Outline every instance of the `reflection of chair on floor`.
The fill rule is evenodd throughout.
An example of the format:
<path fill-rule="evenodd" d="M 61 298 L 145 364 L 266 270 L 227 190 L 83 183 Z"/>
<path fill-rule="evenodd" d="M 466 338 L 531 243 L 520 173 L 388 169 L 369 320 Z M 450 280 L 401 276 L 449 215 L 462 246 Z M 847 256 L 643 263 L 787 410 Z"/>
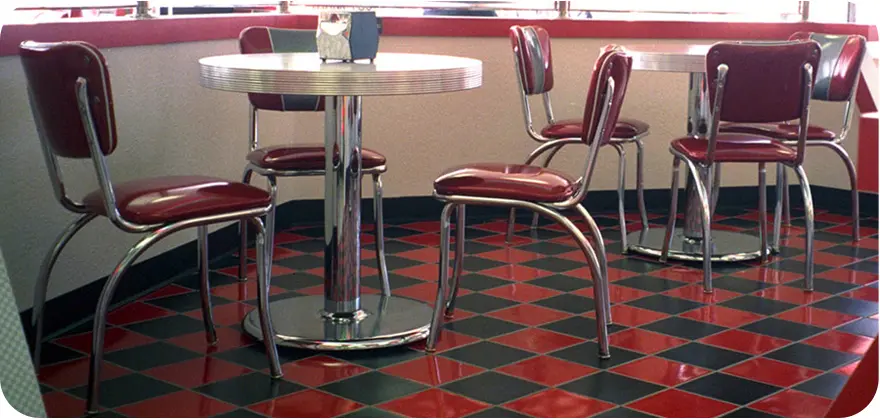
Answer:
<path fill-rule="evenodd" d="M 248 219 L 257 229 L 257 262 L 259 297 L 258 307 L 264 336 L 274 336 L 267 309 L 269 272 L 267 245 L 272 243 L 272 231 L 267 233 L 260 218 L 272 209 L 272 197 L 262 189 L 219 178 L 203 176 L 168 176 L 135 180 L 113 185 L 105 156 L 112 154 L 117 145 L 116 123 L 108 69 L 103 56 L 93 45 L 82 42 L 43 43 L 25 42 L 19 50 L 27 81 L 32 111 L 56 197 L 64 208 L 79 215 L 59 236 L 46 256 L 37 279 L 32 317 L 35 328 L 34 363 L 39 368 L 43 321 L 48 284 L 52 269 L 60 253 L 73 236 L 88 223 L 99 216 L 107 217 L 115 226 L 128 233 L 148 233 L 130 249 L 115 268 L 103 288 L 95 311 L 87 397 L 87 413 L 97 412 L 99 404 L 99 391 L 107 313 L 117 286 L 128 268 L 153 244 L 172 233 L 196 226 L 198 234 L 202 310 L 208 343 L 215 343 L 217 339 L 210 302 L 207 232 L 207 225 Z M 57 157 L 92 160 L 100 187 L 78 202 L 67 196 Z M 282 375 L 273 340 L 265 340 L 272 376 Z"/>

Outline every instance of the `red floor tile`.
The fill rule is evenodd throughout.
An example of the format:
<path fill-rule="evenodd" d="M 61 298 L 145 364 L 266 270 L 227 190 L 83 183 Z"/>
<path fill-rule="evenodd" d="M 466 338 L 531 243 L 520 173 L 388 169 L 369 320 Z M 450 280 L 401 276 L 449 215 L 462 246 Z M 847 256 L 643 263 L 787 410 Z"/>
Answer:
<path fill-rule="evenodd" d="M 418 222 L 414 222 L 401 225 L 401 227 L 422 232 L 438 232 L 441 230 L 439 221 L 422 221 Z"/>
<path fill-rule="evenodd" d="M 782 362 L 767 358 L 760 357 L 752 359 L 725 369 L 725 373 L 782 387 L 790 387 L 821 374 L 821 371 L 793 364 Z"/>
<path fill-rule="evenodd" d="M 800 305 L 810 304 L 824 299 L 830 297 L 830 294 L 823 293 L 818 291 L 806 291 L 802 288 L 798 288 L 785 286 L 778 286 L 754 292 L 753 295 L 764 298 Z"/>
<path fill-rule="evenodd" d="M 803 306 L 777 315 L 776 317 L 782 319 L 827 328 L 835 327 L 857 319 L 859 317 L 833 311 L 807 306 Z"/>
<path fill-rule="evenodd" d="M 220 297 L 235 301 L 245 301 L 258 298 L 258 281 L 246 281 L 232 284 L 224 285 L 211 288 L 211 294 Z M 286 290 L 275 286 L 270 286 L 270 295 L 274 295 L 286 292 Z"/>
<path fill-rule="evenodd" d="M 175 284 L 171 284 L 163 287 L 153 292 L 142 298 L 142 300 L 148 300 L 162 297 L 166 297 L 176 295 L 188 293 L 194 291 L 192 290 Z"/>
<path fill-rule="evenodd" d="M 209 417 L 235 410 L 236 406 L 187 390 L 184 390 L 134 404 L 121 407 L 116 410 L 123 414 L 130 417 Z"/>
<path fill-rule="evenodd" d="M 735 273 L 732 276 L 773 284 L 781 284 L 790 282 L 798 279 L 803 278 L 803 274 L 784 271 L 763 267 L 758 267 Z"/>
<path fill-rule="evenodd" d="M 797 228 L 797 231 L 793 231 L 790 233 L 785 233 L 783 228 L 783 238 L 780 243 L 783 247 L 792 247 L 800 249 L 805 249 L 806 245 L 806 239 L 799 236 L 805 233 L 804 229 Z M 814 251 L 817 251 L 838 245 L 836 243 L 816 240 L 814 240 Z"/>
<path fill-rule="evenodd" d="M 274 244 L 276 245 L 294 243 L 301 241 L 307 240 L 310 238 L 293 232 L 279 232 L 274 234 Z"/>
<path fill-rule="evenodd" d="M 814 263 L 816 264 L 834 267 L 840 267 L 854 262 L 860 259 L 849 256 L 840 255 L 816 251 L 814 254 Z M 794 260 L 804 262 L 807 256 L 803 255 L 799 255 L 792 258 Z"/>
<path fill-rule="evenodd" d="M 709 373 L 712 371 L 699 367 L 690 365 L 651 356 L 610 369 L 612 371 L 619 374 L 665 386 L 673 387 Z"/>
<path fill-rule="evenodd" d="M 850 376 L 854 373 L 860 362 L 861 361 L 857 361 L 851 363 L 836 370 L 835 372 L 846 376 Z"/>
<path fill-rule="evenodd" d="M 370 370 L 369 369 L 333 358 L 325 355 L 317 355 L 304 359 L 283 365 L 282 370 L 286 379 L 300 383 L 312 387 L 317 387 L 335 381 L 361 374 Z"/>
<path fill-rule="evenodd" d="M 506 233 L 508 230 L 508 225 L 507 221 L 498 220 L 500 221 L 494 221 L 473 225 L 472 227 L 484 230 L 491 231 L 498 233 Z M 514 223 L 514 231 L 521 231 L 529 229 L 529 226 L 522 224 L 518 223 Z M 439 226 L 438 229 L 439 232 Z"/>
<path fill-rule="evenodd" d="M 707 398 L 675 389 L 670 389 L 627 405 L 627 407 L 662 417 L 716 417 L 737 408 L 736 405 Z"/>
<path fill-rule="evenodd" d="M 384 368 L 381 371 L 385 373 L 405 378 L 431 386 L 437 386 L 484 371 L 484 369 L 479 367 L 461 363 L 451 359 L 443 357 L 429 355 L 409 361 Z"/>
<path fill-rule="evenodd" d="M 675 266 L 663 269 L 649 273 L 651 276 L 664 278 L 684 282 L 702 284 L 703 280 L 703 273 L 701 269 L 696 269 L 688 267 L 678 266 Z M 713 272 L 713 278 L 721 276 L 720 274 Z"/>
<path fill-rule="evenodd" d="M 494 338 L 492 341 L 514 347 L 537 353 L 546 353 L 584 342 L 583 339 L 557 333 L 543 329 L 529 328 L 520 331 Z"/>
<path fill-rule="evenodd" d="M 145 371 L 144 374 L 178 385 L 185 388 L 193 388 L 205 384 L 247 374 L 253 372 L 251 369 L 212 357 L 204 357 L 182 362 L 161 366 Z"/>
<path fill-rule="evenodd" d="M 561 294 L 561 292 L 551 289 L 533 285 L 526 283 L 516 283 L 491 289 L 483 292 L 485 294 L 503 298 L 510 300 L 527 303 L 540 300 Z"/>
<path fill-rule="evenodd" d="M 653 311 L 625 305 L 619 304 L 611 306 L 611 311 L 613 323 L 625 326 L 634 327 L 660 320 L 670 316 L 667 314 Z M 591 311 L 585 314 L 588 317 L 595 318 L 595 312 Z"/>
<path fill-rule="evenodd" d="M 298 251 L 291 250 L 281 246 L 277 246 L 278 243 L 276 239 L 276 245 L 273 251 L 272 259 L 275 261 L 284 259 L 296 256 L 306 254 Z M 246 255 L 250 261 L 255 261 L 257 256 L 256 255 L 256 248 L 251 248 L 246 251 Z"/>
<path fill-rule="evenodd" d="M 479 272 L 480 274 L 492 276 L 498 278 L 514 281 L 521 282 L 548 276 L 553 275 L 553 272 L 543 270 L 521 265 L 505 265 L 485 270 Z"/>
<path fill-rule="evenodd" d="M 701 339 L 701 342 L 741 352 L 757 355 L 766 353 L 791 343 L 789 341 L 764 335 L 757 334 L 735 329 L 732 329 L 721 333 Z"/>
<path fill-rule="evenodd" d="M 134 347 L 155 342 L 153 338 L 118 327 L 111 327 L 106 329 L 104 344 L 104 349 L 105 353 Z M 54 343 L 73 349 L 86 354 L 90 354 L 92 347 L 92 340 L 93 334 L 90 332 L 74 335 L 57 339 Z"/>
<path fill-rule="evenodd" d="M 628 349 L 647 354 L 652 354 L 687 343 L 688 341 L 678 338 L 635 328 L 631 328 L 614 334 L 610 336 L 610 341 L 611 345 Z"/>
<path fill-rule="evenodd" d="M 273 263 L 271 272 L 273 277 L 277 276 L 286 275 L 295 272 L 294 270 L 280 265 L 274 265 Z M 256 280 L 257 278 L 257 269 L 255 263 L 250 263 L 247 265 L 246 278 Z M 217 270 L 219 272 L 234 277 L 238 278 L 238 265 Z"/>
<path fill-rule="evenodd" d="M 579 262 L 586 264 L 586 258 L 582 251 L 578 249 L 573 251 L 563 253 L 555 255 L 555 257 L 568 260 Z M 608 262 L 610 262 L 621 259 L 624 257 L 617 254 L 611 253 L 607 253 L 606 256 Z M 612 274 L 611 269 L 613 268 L 609 268 L 609 275 L 610 281 L 614 281 L 616 276 L 615 274 Z M 617 279 L 623 279 L 622 277 Z"/>
<path fill-rule="evenodd" d="M 735 328 L 761 319 L 764 316 L 749 312 L 716 305 L 709 305 L 681 314 L 681 317 L 688 318 L 729 328 Z"/>
<path fill-rule="evenodd" d="M 67 389 L 87 384 L 89 371 L 89 358 L 87 357 L 75 360 L 41 367 L 38 374 L 39 382 L 48 385 L 57 389 Z M 109 362 L 104 362 L 101 371 L 101 380 L 107 380 L 125 375 L 132 372 Z"/>
<path fill-rule="evenodd" d="M 417 279 L 424 281 L 429 281 L 435 284 L 439 277 L 439 268 L 437 264 L 423 264 L 395 270 L 394 273 Z M 449 273 L 450 277 L 454 274 L 450 271 Z"/>
<path fill-rule="evenodd" d="M 825 229 L 824 231 L 837 234 L 852 235 L 852 226 L 848 225 L 842 225 L 838 226 Z M 870 227 L 860 226 L 859 233 L 859 237 L 867 237 L 872 235 L 877 234 L 878 230 Z"/>
<path fill-rule="evenodd" d="M 377 407 L 410 417 L 443 418 L 453 418 L 462 417 L 489 407 L 488 404 L 474 400 L 439 389 L 434 388 L 382 404 Z"/>
<path fill-rule="evenodd" d="M 435 264 L 439 263 L 439 248 L 421 248 L 395 254 L 396 256 L 431 264 Z M 452 258 L 454 254 L 450 254 L 450 258 Z"/>
<path fill-rule="evenodd" d="M 109 313 L 107 317 L 107 323 L 113 325 L 123 325 L 169 316 L 175 313 L 149 304 L 137 301 L 121 307 Z"/>
<path fill-rule="evenodd" d="M 571 314 L 539 306 L 527 304 L 521 304 L 486 314 L 486 316 L 492 317 L 530 326 L 535 326 L 566 318 Z"/>
<path fill-rule="evenodd" d="M 713 293 L 705 293 L 702 283 L 698 283 L 677 288 L 661 293 L 665 295 L 708 304 L 717 304 L 741 296 L 739 293 L 718 288 L 715 288 Z"/>
<path fill-rule="evenodd" d="M 86 406 L 85 400 L 79 399 L 62 392 L 51 392 L 42 395 L 43 402 L 46 410 L 47 417 L 54 418 L 62 418 L 83 417 Z"/>
<path fill-rule="evenodd" d="M 424 234 L 419 234 L 400 238 L 399 240 L 409 243 L 425 246 L 431 246 L 435 247 L 439 246 L 440 242 L 440 234 L 436 233 L 422 233 Z M 454 242 L 454 234 L 450 238 L 450 242 Z"/>
<path fill-rule="evenodd" d="M 773 414 L 785 417 L 823 417 L 827 411 L 831 404 L 831 400 L 821 397 L 789 389 L 773 395 L 750 405 L 751 408 Z"/>
<path fill-rule="evenodd" d="M 847 215 L 843 215 L 831 213 L 817 213 L 814 217 L 815 220 L 818 221 L 836 224 L 846 224 L 852 221 L 852 217 Z"/>
<path fill-rule="evenodd" d="M 360 403 L 348 400 L 315 390 L 308 389 L 264 402 L 249 406 L 250 409 L 265 416 L 285 418 L 294 417 L 308 418 L 325 417 L 333 417 L 347 413 L 362 407 Z"/>
<path fill-rule="evenodd" d="M 861 355 L 865 354 L 873 341 L 873 339 L 867 337 L 855 335 L 835 330 L 830 330 L 810 338 L 803 343 L 815 346 L 842 352 L 847 352 Z"/>
<path fill-rule="evenodd" d="M 474 241 L 492 245 L 503 246 L 517 246 L 532 243 L 536 241 L 533 239 L 519 235 L 514 235 L 510 242 L 507 241 L 506 234 L 499 234 L 495 235 L 479 238 Z"/>
<path fill-rule="evenodd" d="M 205 333 L 202 331 L 184 335 L 168 339 L 167 342 L 174 344 L 193 351 L 205 354 L 210 354 L 240 347 L 254 343 L 256 341 L 249 336 L 234 329 L 224 327 L 220 327 L 216 329 L 218 339 L 216 345 L 209 345 L 206 339 Z"/>
<path fill-rule="evenodd" d="M 404 296 L 433 304 L 436 299 L 438 288 L 436 281 L 431 282 L 427 282 L 410 286 L 403 288 L 395 289 L 393 293 L 397 296 Z M 459 288 L 459 296 L 469 295 L 470 291 L 464 288 Z M 323 284 L 321 287 L 323 291 Z"/>
<path fill-rule="evenodd" d="M 610 284 L 609 289 L 610 299 L 613 304 L 619 304 L 652 295 L 652 293 L 638 289 Z M 570 293 L 573 294 L 593 298 L 594 296 L 594 289 L 590 287 L 588 288 L 583 288 Z"/>
<path fill-rule="evenodd" d="M 869 287 L 863 287 L 852 291 L 847 292 L 841 295 L 842 297 L 857 299 L 867 301 L 876 302 L 880 299 L 880 295 L 877 288 Z"/>
<path fill-rule="evenodd" d="M 539 356 L 513 364 L 504 366 L 496 369 L 497 371 L 549 386 L 556 386 L 593 373 L 598 371 L 591 367 L 559 359 L 546 356 Z"/>
<path fill-rule="evenodd" d="M 504 405 L 506 408 L 536 417 L 551 418 L 566 418 L 589 417 L 604 411 L 612 409 L 615 405 L 607 402 L 578 395 L 554 388 L 530 395 Z"/>
<path fill-rule="evenodd" d="M 858 271 L 847 269 L 836 269 L 816 274 L 817 278 L 827 279 L 847 283 L 863 285 L 878 281 L 880 278 L 880 274 Z"/>
<path fill-rule="evenodd" d="M 233 302 L 215 306 L 212 309 L 215 325 L 231 326 L 240 324 L 244 317 L 257 307 L 241 302 Z M 201 309 L 198 309 L 184 313 L 188 316 L 200 320 L 202 319 L 202 313 Z"/>
<path fill-rule="evenodd" d="M 506 247 L 500 249 L 482 253 L 479 256 L 486 259 L 494 260 L 510 264 L 516 264 L 541 258 L 543 256 L 533 252 L 524 251 L 514 248 Z"/>
<path fill-rule="evenodd" d="M 478 341 L 479 339 L 466 335 L 453 332 L 442 328 L 436 346 L 436 353 L 441 353 L 445 351 L 469 344 Z M 410 345 L 411 348 L 418 350 L 424 350 L 425 346 L 425 341 L 421 340 Z M 457 310 L 458 314 L 462 312 L 462 310 Z"/>

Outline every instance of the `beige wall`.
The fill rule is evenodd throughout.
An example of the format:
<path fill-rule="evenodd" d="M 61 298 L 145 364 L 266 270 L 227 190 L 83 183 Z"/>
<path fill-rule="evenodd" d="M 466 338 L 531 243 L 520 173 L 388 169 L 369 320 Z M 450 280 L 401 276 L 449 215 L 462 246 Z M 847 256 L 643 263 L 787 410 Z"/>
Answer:
<path fill-rule="evenodd" d="M 199 86 L 197 60 L 203 56 L 237 53 L 235 40 L 105 49 L 112 75 L 121 146 L 109 161 L 115 182 L 155 175 L 198 173 L 238 179 L 246 150 L 247 104 L 243 95 L 207 90 Z M 426 196 L 431 194 L 431 181 L 446 167 L 472 161 L 521 161 L 534 146 L 524 131 L 508 39 L 504 38 L 384 37 L 381 46 L 382 51 L 433 53 L 473 57 L 484 61 L 483 87 L 472 91 L 424 96 L 365 98 L 364 145 L 382 151 L 389 159 L 389 172 L 385 178 L 386 196 Z M 53 198 L 28 107 L 22 71 L 17 57 L 0 57 L 0 146 L 3 151 L 0 191 L 4 204 L 0 238 L 19 305 L 23 309 L 31 306 L 32 287 L 40 262 L 54 237 L 72 218 Z M 687 74 L 635 72 L 632 78 L 623 114 L 645 120 L 652 125 L 652 135 L 647 139 L 646 188 L 668 188 L 671 158 L 667 150 L 669 140 L 684 132 Z M 68 292 L 108 273 L 138 236 L 120 232 L 103 219 L 82 231 L 58 262 L 49 297 Z M 588 77 L 600 46 L 613 41 L 589 39 L 555 39 L 554 48 L 556 87 L 552 94 L 557 118 L 581 117 Z M 289 141 L 323 141 L 322 115 L 287 115 L 262 113 L 261 122 L 263 145 Z M 842 164 L 829 151 L 810 151 L 808 170 L 814 184 L 837 187 L 849 186 Z M 320 178 L 281 181 L 280 200 L 322 197 Z M 76 197 L 96 184 L 88 162 L 74 162 L 65 173 Z M 614 189 L 616 154 L 605 149 L 594 177 L 594 189 Z M 757 183 L 754 165 L 725 169 L 724 185 L 751 185 Z M 834 127 L 840 125 L 838 107 L 814 105 L 813 122 Z M 573 147 L 557 166 L 572 171 L 579 170 L 584 149 Z M 193 239 L 195 232 L 182 232 L 158 245 L 146 257 Z M 855 141 L 848 142 L 847 150 L 856 153 Z M 622 40 L 621 45 L 652 41 Z M 160 278 L 128 278 L 132 280 L 156 281 Z"/>

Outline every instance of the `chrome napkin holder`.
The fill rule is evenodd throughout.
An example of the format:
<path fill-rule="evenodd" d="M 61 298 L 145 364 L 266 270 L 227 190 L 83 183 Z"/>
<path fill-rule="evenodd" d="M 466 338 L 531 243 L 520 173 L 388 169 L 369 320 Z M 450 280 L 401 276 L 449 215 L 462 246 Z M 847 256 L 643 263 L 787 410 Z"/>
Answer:
<path fill-rule="evenodd" d="M 368 59 L 372 62 L 377 55 L 379 39 L 379 25 L 375 12 L 369 11 L 327 11 L 319 13 L 319 17 L 316 38 L 318 53 L 322 61 L 333 60 L 340 60 L 344 62 L 351 62 L 355 60 Z"/>

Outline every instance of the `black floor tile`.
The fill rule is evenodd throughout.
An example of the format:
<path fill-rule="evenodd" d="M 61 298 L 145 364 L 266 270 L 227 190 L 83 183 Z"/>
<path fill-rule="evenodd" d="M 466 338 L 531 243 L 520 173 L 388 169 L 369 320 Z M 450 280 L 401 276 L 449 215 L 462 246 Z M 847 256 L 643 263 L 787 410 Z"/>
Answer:
<path fill-rule="evenodd" d="M 595 304 L 594 300 L 590 298 L 572 294 L 561 294 L 531 303 L 537 305 L 538 305 L 557 310 L 575 314 L 582 314 L 595 310 Z"/>
<path fill-rule="evenodd" d="M 459 287 L 473 291 L 482 291 L 514 283 L 510 281 L 494 277 L 477 273 L 469 273 L 462 276 Z M 450 271 L 450 276 L 453 274 Z"/>
<path fill-rule="evenodd" d="M 388 411 L 373 407 L 365 407 L 353 412 L 340 416 L 338 417 L 347 418 L 398 418 L 402 416 L 396 414 Z"/>
<path fill-rule="evenodd" d="M 482 237 L 494 235 L 493 233 L 485 232 L 481 230 L 468 228 L 468 237 L 465 246 L 465 255 L 479 255 L 479 254 L 499 249 L 502 247 L 486 244 L 481 242 L 473 241 L 472 240 L 478 237 L 470 237 L 476 235 L 471 232 L 483 232 L 478 236 Z"/>
<path fill-rule="evenodd" d="M 393 255 L 386 255 L 386 265 L 389 272 L 394 270 L 401 269 L 422 264 L 422 262 L 416 261 Z M 362 261 L 362 266 L 367 266 L 372 267 L 378 269 L 378 259 L 370 259 L 368 260 Z"/>
<path fill-rule="evenodd" d="M 656 417 L 648 414 L 623 407 L 617 407 L 617 408 L 606 411 L 592 417 L 599 418 L 649 418 Z"/>
<path fill-rule="evenodd" d="M 194 290 L 198 290 L 201 288 L 200 281 L 200 276 L 198 272 L 194 270 L 193 272 L 183 276 L 174 280 L 175 284 Z M 209 272 L 209 282 L 212 287 L 227 285 L 239 282 L 238 279 L 232 276 L 213 271 Z"/>
<path fill-rule="evenodd" d="M 537 242 L 534 243 L 518 246 L 517 249 L 536 253 L 543 255 L 551 256 L 569 252 L 578 249 L 575 247 L 559 243 L 549 242 Z"/>
<path fill-rule="evenodd" d="M 847 324 L 839 328 L 839 330 L 846 332 L 869 337 L 878 337 L 878 319 L 863 318 Z"/>
<path fill-rule="evenodd" d="M 41 346 L 41 365 L 44 366 L 72 360 L 79 358 L 86 356 L 85 355 L 77 351 L 49 342 L 44 342 Z"/>
<path fill-rule="evenodd" d="M 878 262 L 875 260 L 864 260 L 845 266 L 845 268 L 865 272 L 877 274 L 878 272 Z"/>
<path fill-rule="evenodd" d="M 830 372 L 812 379 L 794 387 L 794 389 L 834 400 L 840 392 L 848 380 L 848 377 L 843 375 Z"/>
<path fill-rule="evenodd" d="M 324 239 L 310 239 L 308 240 L 303 240 L 291 243 L 282 244 L 281 246 L 291 250 L 294 250 L 299 252 L 315 254 L 315 256 L 320 257 L 320 253 L 324 251 L 325 247 Z M 323 237 L 323 231 L 322 233 L 319 237 Z M 294 234 L 302 234 L 298 232 Z"/>
<path fill-rule="evenodd" d="M 741 362 L 752 357 L 750 355 L 721 348 L 710 346 L 695 342 L 692 342 L 657 354 L 657 356 L 714 370 L 719 370 L 731 365 Z"/>
<path fill-rule="evenodd" d="M 324 257 L 310 254 L 304 254 L 291 257 L 280 260 L 274 262 L 274 264 L 282 266 L 299 271 L 303 271 L 318 268 L 322 268 L 324 265 Z M 296 244 L 301 244 L 304 242 L 300 242 Z M 322 243 L 322 250 L 323 248 L 323 241 Z"/>
<path fill-rule="evenodd" d="M 574 393 L 608 402 L 619 404 L 624 404 L 662 390 L 663 387 L 653 384 L 615 374 L 605 371 L 599 372 L 558 387 L 564 390 Z"/>
<path fill-rule="evenodd" d="M 865 248 L 861 248 L 845 244 L 841 244 L 829 248 L 821 249 L 822 252 L 846 256 L 852 257 L 858 259 L 866 259 L 878 255 L 878 251 L 873 249 Z"/>
<path fill-rule="evenodd" d="M 541 328 L 586 339 L 594 339 L 598 337 L 597 328 L 597 323 L 595 319 L 579 316 L 573 316 L 567 318 L 546 324 L 540 326 Z M 609 334 L 625 329 L 625 327 L 616 324 L 607 326 Z"/>
<path fill-rule="evenodd" d="M 411 394 L 428 388 L 421 384 L 379 372 L 373 371 L 319 387 L 323 391 L 368 405 L 378 404 Z"/>
<path fill-rule="evenodd" d="M 384 236 L 387 238 L 398 238 L 420 234 L 423 232 L 402 227 L 394 226 L 386 226 L 384 229 Z"/>
<path fill-rule="evenodd" d="M 517 305 L 520 303 L 505 299 L 479 293 L 473 293 L 463 296 L 459 296 L 456 301 L 456 308 L 460 308 L 469 311 L 479 313 L 486 313 Z"/>
<path fill-rule="evenodd" d="M 216 358 L 256 370 L 264 369 L 269 367 L 269 361 L 263 343 L 256 343 L 250 345 L 221 352 L 211 355 Z M 308 357 L 314 355 L 314 352 L 295 348 L 279 347 L 279 358 L 282 363 L 290 362 Z"/>
<path fill-rule="evenodd" d="M 266 417 L 249 410 L 241 408 L 228 412 L 218 415 L 212 417 L 219 418 L 261 418 Z"/>
<path fill-rule="evenodd" d="M 827 280 L 820 278 L 814 278 L 813 282 L 814 284 L 814 290 L 820 292 L 831 294 L 838 294 L 859 287 L 859 284 L 852 284 L 839 281 Z M 796 288 L 803 289 L 805 288 L 805 279 L 799 279 L 794 281 L 786 283 L 785 285 Z"/>
<path fill-rule="evenodd" d="M 764 355 L 769 358 L 825 371 L 833 369 L 850 363 L 860 358 L 854 354 L 840 352 L 799 343 L 794 344 L 777 350 Z"/>
<path fill-rule="evenodd" d="M 878 313 L 878 303 L 874 302 L 847 298 L 838 296 L 826 299 L 813 304 L 813 307 L 844 313 L 852 315 L 866 317 Z"/>
<path fill-rule="evenodd" d="M 129 324 L 124 327 L 138 333 L 143 334 L 158 339 L 166 339 L 197 332 L 204 331 L 204 324 L 202 320 L 182 315 L 173 315 L 137 323 Z"/>
<path fill-rule="evenodd" d="M 493 371 L 489 371 L 440 386 L 445 390 L 487 403 L 495 405 L 503 404 L 509 401 L 517 399 L 544 389 L 546 388 L 538 384 L 510 376 L 497 373 Z"/>
<path fill-rule="evenodd" d="M 767 299 L 751 295 L 746 295 L 720 303 L 720 305 L 735 309 L 746 311 L 763 315 L 774 315 L 791 309 L 797 307 L 797 305 L 781 301 Z"/>
<path fill-rule="evenodd" d="M 377 369 L 417 358 L 425 355 L 421 352 L 409 348 L 404 346 L 367 350 L 338 351 L 327 354 L 342 360 L 369 368 Z"/>
<path fill-rule="evenodd" d="M 687 339 L 694 340 L 718 333 L 726 329 L 719 326 L 693 320 L 677 317 L 671 317 L 646 325 L 640 327 L 640 328 Z"/>
<path fill-rule="evenodd" d="M 384 244 L 385 250 L 386 255 L 395 254 L 418 249 L 423 248 L 423 246 L 397 240 L 392 240 L 386 239 Z M 371 244 L 363 246 L 365 248 L 371 250 L 376 250 L 376 243 L 371 243 Z"/>
<path fill-rule="evenodd" d="M 488 369 L 493 369 L 505 365 L 517 362 L 535 356 L 535 354 L 530 352 L 487 341 L 483 341 L 447 351 L 443 353 L 443 356 L 463 362 L 479 366 Z"/>
<path fill-rule="evenodd" d="M 392 290 L 406 287 L 422 283 L 423 281 L 416 279 L 393 273 L 389 273 L 388 276 L 389 280 L 389 284 Z M 364 277 L 363 275 L 361 278 L 361 284 L 375 289 L 382 289 L 382 280 L 380 275 L 377 274 Z M 318 285 L 323 284 L 323 278 L 318 278 L 322 280 Z"/>
<path fill-rule="evenodd" d="M 645 275 L 641 275 L 615 281 L 615 285 L 620 285 L 643 290 L 656 293 L 667 291 L 684 286 L 689 284 L 683 282 L 677 281 Z"/>
<path fill-rule="evenodd" d="M 567 233 L 562 231 L 552 230 L 541 228 L 536 229 L 528 229 L 516 232 L 515 234 L 519 236 L 531 238 L 537 240 L 549 240 L 567 235 Z"/>
<path fill-rule="evenodd" d="M 469 272 L 477 272 L 494 268 L 505 265 L 505 263 L 494 260 L 484 258 L 477 256 L 465 256 L 463 262 L 463 269 Z"/>
<path fill-rule="evenodd" d="M 621 269 L 633 272 L 642 273 L 647 273 L 661 269 L 668 268 L 668 265 L 653 261 L 635 258 L 623 258 L 608 263 L 608 266 L 612 268 Z"/>
<path fill-rule="evenodd" d="M 829 227 L 835 226 L 837 224 L 815 220 L 813 222 L 816 231 L 822 230 Z M 792 218 L 791 225 L 798 227 L 805 228 L 806 226 L 806 218 Z"/>
<path fill-rule="evenodd" d="M 209 261 L 209 268 L 212 270 L 218 270 L 220 269 L 239 265 L 239 259 L 237 255 L 227 254 Z"/>
<path fill-rule="evenodd" d="M 638 359 L 645 355 L 617 347 L 610 347 L 611 359 L 599 359 L 598 344 L 591 341 L 568 347 L 551 353 L 548 355 L 558 358 L 597 368 L 609 368 Z"/>
<path fill-rule="evenodd" d="M 201 308 L 201 296 L 199 292 L 189 292 L 191 293 L 179 294 L 167 297 L 154 299 L 150 300 L 150 304 L 164 308 L 171 311 L 175 311 L 179 313 L 183 313 Z M 212 305 L 216 306 L 231 302 L 230 300 L 212 295 L 211 300 Z"/>
<path fill-rule="evenodd" d="M 776 418 L 780 416 L 778 416 L 745 407 L 744 407 L 729 413 L 720 417 L 727 418 Z"/>
<path fill-rule="evenodd" d="M 720 373 L 716 373 L 702 377 L 679 386 L 680 389 L 701 395 L 733 403 L 739 405 L 744 405 L 767 396 L 782 389 L 778 387 Z"/>
<path fill-rule="evenodd" d="M 719 224 L 747 229 L 757 228 L 759 223 L 755 220 L 751 220 L 733 217 L 729 217 L 716 222 Z"/>
<path fill-rule="evenodd" d="M 452 331 L 469 335 L 485 339 L 513 332 L 524 328 L 525 326 L 503 320 L 480 316 L 476 316 L 452 322 L 445 325 L 445 328 Z"/>
<path fill-rule="evenodd" d="M 745 294 L 776 286 L 773 284 L 730 276 L 721 276 L 712 280 L 713 287 L 726 290 Z"/>
<path fill-rule="evenodd" d="M 203 355 L 161 341 L 149 344 L 107 353 L 104 357 L 105 360 L 132 370 L 141 371 L 160 366 L 172 364 L 196 358 L 202 357 Z"/>
<path fill-rule="evenodd" d="M 847 235 L 833 233 L 821 231 L 815 231 L 814 234 L 814 240 L 827 242 L 838 243 L 846 243 L 852 241 L 852 236 L 847 234 Z M 800 235 L 800 237 L 806 237 L 806 233 Z"/>
<path fill-rule="evenodd" d="M 471 418 L 525 418 L 530 417 L 514 411 L 499 407 L 495 406 L 470 415 L 464 417 Z"/>
<path fill-rule="evenodd" d="M 219 400 L 239 406 L 248 406 L 263 401 L 279 397 L 305 389 L 302 385 L 279 379 L 272 379 L 267 373 L 255 372 L 216 382 L 197 387 L 193 390 Z"/>
<path fill-rule="evenodd" d="M 579 262 L 571 260 L 554 257 L 547 257 L 521 263 L 520 265 L 526 266 L 556 273 L 561 273 L 566 272 L 586 266 L 583 262 Z"/>
<path fill-rule="evenodd" d="M 294 291 L 301 289 L 322 285 L 324 284 L 324 278 L 320 276 L 304 272 L 296 272 L 291 274 L 275 276 L 271 279 L 271 285 L 279 287 L 287 290 Z"/>
<path fill-rule="evenodd" d="M 823 332 L 825 329 L 809 325 L 773 318 L 767 318 L 744 326 L 741 329 L 752 332 L 766 335 L 793 341 L 797 341 L 816 334 Z"/>
<path fill-rule="evenodd" d="M 549 276 L 535 279 L 527 282 L 530 284 L 565 292 L 574 291 L 583 288 L 592 287 L 593 283 L 592 280 L 573 277 L 562 274 L 557 274 Z"/>
<path fill-rule="evenodd" d="M 768 268 L 774 269 L 791 273 L 799 274 L 803 275 L 805 271 L 805 262 L 792 259 L 785 259 L 772 262 L 765 265 Z M 834 269 L 836 268 L 814 263 L 814 273 L 819 273 Z"/>
<path fill-rule="evenodd" d="M 673 315 L 696 309 L 703 306 L 704 304 L 692 301 L 660 294 L 655 294 L 636 300 L 627 302 L 626 304 L 632 306 L 654 311 Z"/>
<path fill-rule="evenodd" d="M 104 407 L 110 408 L 114 408 L 128 404 L 164 395 L 180 390 L 180 388 L 165 382 L 161 381 L 136 373 L 108 380 L 104 380 L 100 383 L 99 392 L 99 404 Z M 87 386 L 83 386 L 70 390 L 70 393 L 85 400 L 87 392 Z"/>

